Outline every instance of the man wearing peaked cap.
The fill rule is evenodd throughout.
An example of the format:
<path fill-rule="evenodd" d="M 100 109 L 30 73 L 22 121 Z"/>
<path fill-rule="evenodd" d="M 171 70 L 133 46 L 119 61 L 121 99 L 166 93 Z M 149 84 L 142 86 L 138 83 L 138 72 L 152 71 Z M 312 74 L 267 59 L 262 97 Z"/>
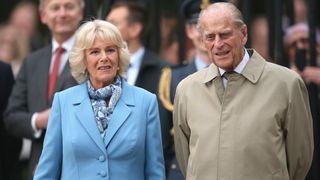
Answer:
<path fill-rule="evenodd" d="M 227 2 L 223 0 L 186 0 L 182 3 L 181 10 L 181 12 L 184 17 L 185 21 L 186 21 L 189 23 L 197 23 L 198 21 L 199 15 L 201 10 L 207 6 L 212 3 L 219 2 Z"/>
<path fill-rule="evenodd" d="M 188 64 L 183 64 L 185 65 L 169 68 L 164 68 L 161 77 L 159 88 L 159 95 L 161 102 L 165 107 L 168 110 L 162 114 L 166 119 L 172 127 L 172 119 L 173 103 L 176 87 L 179 82 L 186 77 L 191 74 L 208 66 L 211 62 L 209 59 L 207 52 L 202 42 L 200 34 L 196 27 L 200 11 L 211 3 L 217 2 L 219 1 L 199 0 L 187 0 L 182 3 L 181 8 L 181 12 L 185 22 L 184 29 L 188 38 L 191 40 L 195 50 L 195 54 L 191 60 L 187 60 Z M 173 152 L 170 156 L 168 162 L 166 162 L 167 166 L 167 180 L 180 180 L 184 179 L 184 178 L 180 170 L 176 159 L 174 149 Z M 171 131 L 171 135 L 173 136 L 175 132 Z M 173 150 L 175 144 L 171 143 Z"/>

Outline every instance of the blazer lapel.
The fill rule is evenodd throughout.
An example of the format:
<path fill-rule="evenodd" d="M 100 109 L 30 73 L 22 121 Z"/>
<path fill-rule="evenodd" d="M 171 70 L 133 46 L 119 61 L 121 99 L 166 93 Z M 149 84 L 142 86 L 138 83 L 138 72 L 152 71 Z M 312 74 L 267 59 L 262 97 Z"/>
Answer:
<path fill-rule="evenodd" d="M 134 106 L 134 94 L 131 90 L 131 89 L 125 81 L 122 81 L 123 86 L 122 87 L 123 89 L 122 94 L 116 106 L 112 115 L 111 121 L 110 121 L 106 132 L 106 136 L 104 140 L 104 143 L 106 147 L 107 147 L 114 136 L 125 121 L 129 119 L 128 118 L 132 110 L 131 110 L 130 106 Z"/>
<path fill-rule="evenodd" d="M 35 87 L 40 87 L 40 86 L 44 88 L 34 88 L 35 91 L 39 91 L 35 94 L 38 94 L 38 99 L 36 100 L 40 101 L 44 100 L 42 103 L 46 105 L 43 107 L 47 107 L 49 104 L 47 96 L 48 90 L 48 86 L 49 70 L 51 58 L 51 46 L 49 46 L 44 49 L 44 51 L 36 58 L 40 58 L 39 59 L 37 62 L 37 67 L 40 67 L 38 68 L 34 68 L 34 74 L 36 74 L 37 75 L 32 78 L 34 78 L 33 82 Z"/>
<path fill-rule="evenodd" d="M 96 124 L 95 120 L 94 113 L 91 107 L 92 106 L 87 92 L 87 88 L 85 83 L 81 84 L 80 89 L 77 94 L 74 95 L 75 99 L 74 104 L 73 102 L 75 109 L 75 113 L 78 119 L 91 138 L 100 149 L 104 152 L 106 152 L 101 136 Z M 83 98 L 78 98 L 81 97 Z"/>

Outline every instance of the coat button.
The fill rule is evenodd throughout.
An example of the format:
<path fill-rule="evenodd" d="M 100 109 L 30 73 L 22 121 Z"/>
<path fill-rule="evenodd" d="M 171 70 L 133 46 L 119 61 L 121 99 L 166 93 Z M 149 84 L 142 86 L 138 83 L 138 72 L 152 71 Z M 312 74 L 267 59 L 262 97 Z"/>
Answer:
<path fill-rule="evenodd" d="M 104 162 L 105 161 L 105 157 L 101 155 L 100 157 L 99 155 L 99 160 L 100 162 Z"/>
<path fill-rule="evenodd" d="M 103 177 L 107 176 L 106 175 L 106 172 L 104 171 L 100 171 L 100 175 Z"/>

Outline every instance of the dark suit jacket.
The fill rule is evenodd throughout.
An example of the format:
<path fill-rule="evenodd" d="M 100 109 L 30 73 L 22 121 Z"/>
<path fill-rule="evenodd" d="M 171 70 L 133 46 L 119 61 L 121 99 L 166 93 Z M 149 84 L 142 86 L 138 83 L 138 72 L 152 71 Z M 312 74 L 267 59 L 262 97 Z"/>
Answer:
<path fill-rule="evenodd" d="M 174 145 L 170 132 L 166 132 L 163 136 L 167 137 L 166 162 L 167 180 L 183 180 L 184 178 L 178 166 L 178 164 L 175 155 L 174 149 Z M 177 86 L 180 81 L 189 75 L 197 71 L 195 63 L 195 61 L 191 62 L 191 63 L 181 66 L 172 67 L 171 70 L 171 80 L 169 86 L 170 84 L 170 100 L 173 104 L 176 88 Z M 172 113 L 172 112 L 166 109 L 164 109 L 164 110 L 160 112 L 160 115 L 166 123 L 165 123 L 168 128 L 169 129 L 173 128 Z M 161 104 L 163 107 L 162 103 Z"/>
<path fill-rule="evenodd" d="M 143 88 L 153 93 L 158 95 L 159 83 L 160 78 L 162 70 L 165 67 L 169 65 L 163 61 L 165 60 L 160 59 L 158 55 L 149 50 L 146 49 L 142 60 L 141 65 L 135 85 L 136 86 Z M 160 119 L 162 135 L 163 148 L 165 161 L 166 165 L 166 170 L 168 166 L 167 159 L 169 153 L 170 155 L 171 140 L 170 133 L 170 128 L 168 122 L 164 116 L 165 109 L 160 102 L 159 98 L 157 95 L 158 100 Z"/>
<path fill-rule="evenodd" d="M 32 139 L 32 144 L 29 167 L 29 178 L 31 178 L 35 167 L 37 165 L 42 149 L 43 143 L 43 139 L 45 132 L 42 133 L 42 137 L 37 139 L 34 138 L 34 133 L 31 124 L 31 117 L 36 112 L 40 112 L 50 107 L 52 100 L 48 101 L 47 99 L 48 79 L 51 56 L 51 46 L 48 46 L 32 53 L 26 57 L 17 77 L 12 93 L 9 99 L 9 103 L 5 115 L 5 123 L 10 132 L 11 132 L 18 137 L 23 137 Z M 68 62 L 63 71 L 59 77 L 56 84 L 55 91 L 60 91 L 77 84 L 71 75 Z"/>
<path fill-rule="evenodd" d="M 0 153 L 0 180 L 20 180 L 20 172 L 18 168 L 19 166 L 19 156 L 21 149 L 22 144 L 22 140 L 13 136 L 5 129 L 3 121 L 3 113 L 7 105 L 9 96 L 11 92 L 14 83 L 14 79 L 12 71 L 10 65 L 4 63 L 0 61 L 0 82 L 1 86 L 0 91 L 0 140 L 1 144 Z"/>
<path fill-rule="evenodd" d="M 176 88 L 179 82 L 185 78 L 189 75 L 196 72 L 197 71 L 195 63 L 195 61 L 192 61 L 191 63 L 180 66 L 176 66 L 171 68 L 171 72 L 170 87 L 170 100 L 172 103 L 173 105 Z M 172 112 L 166 109 L 165 112 L 163 112 L 165 118 L 168 119 L 170 126 L 170 130 L 173 126 L 172 119 Z M 173 149 L 173 145 L 172 143 L 172 147 Z"/>
<path fill-rule="evenodd" d="M 185 78 L 189 75 L 196 72 L 197 71 L 195 63 L 195 61 L 192 61 L 192 62 L 186 65 L 180 67 L 174 68 L 172 70 L 171 82 L 170 87 L 170 98 L 172 103 L 174 100 L 174 99 L 176 88 L 178 84 L 181 80 Z"/>
<path fill-rule="evenodd" d="M 158 90 L 159 81 L 161 73 L 163 67 L 167 66 L 167 65 L 164 60 L 161 60 L 158 55 L 146 49 L 142 60 L 140 69 L 138 75 L 135 85 L 136 86 L 143 88 L 153 93 L 157 94 Z"/>

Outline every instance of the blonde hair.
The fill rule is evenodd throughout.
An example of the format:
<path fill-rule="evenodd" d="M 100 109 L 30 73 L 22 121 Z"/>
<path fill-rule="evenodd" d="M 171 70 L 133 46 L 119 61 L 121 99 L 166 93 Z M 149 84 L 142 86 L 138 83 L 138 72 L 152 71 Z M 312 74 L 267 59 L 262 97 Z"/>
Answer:
<path fill-rule="evenodd" d="M 5 61 L 11 64 L 12 66 L 13 72 L 15 76 L 16 76 L 22 64 L 24 59 L 30 51 L 30 47 L 28 43 L 28 40 L 21 31 L 21 30 L 16 28 L 9 24 L 2 24 L 4 25 L 0 25 L 0 49 L 1 53 L 0 54 L 0 60 Z M 7 53 L 11 54 L 11 57 L 5 57 L 9 59 L 4 59 L 2 52 L 3 53 Z M 9 49 L 1 49 L 5 46 L 9 47 Z"/>
<path fill-rule="evenodd" d="M 92 20 L 94 21 L 89 21 L 80 26 L 75 35 L 76 37 L 75 43 L 71 51 L 69 59 L 71 69 L 71 73 L 74 78 L 80 83 L 88 79 L 88 73 L 86 69 L 84 51 L 92 47 L 94 40 L 97 39 L 107 42 L 111 42 L 118 48 L 119 52 L 119 68 L 118 73 L 121 77 L 125 78 L 126 74 L 126 70 L 129 63 L 130 56 L 126 42 L 123 39 L 121 35 L 119 30 L 112 24 L 106 21 L 102 20 Z"/>

